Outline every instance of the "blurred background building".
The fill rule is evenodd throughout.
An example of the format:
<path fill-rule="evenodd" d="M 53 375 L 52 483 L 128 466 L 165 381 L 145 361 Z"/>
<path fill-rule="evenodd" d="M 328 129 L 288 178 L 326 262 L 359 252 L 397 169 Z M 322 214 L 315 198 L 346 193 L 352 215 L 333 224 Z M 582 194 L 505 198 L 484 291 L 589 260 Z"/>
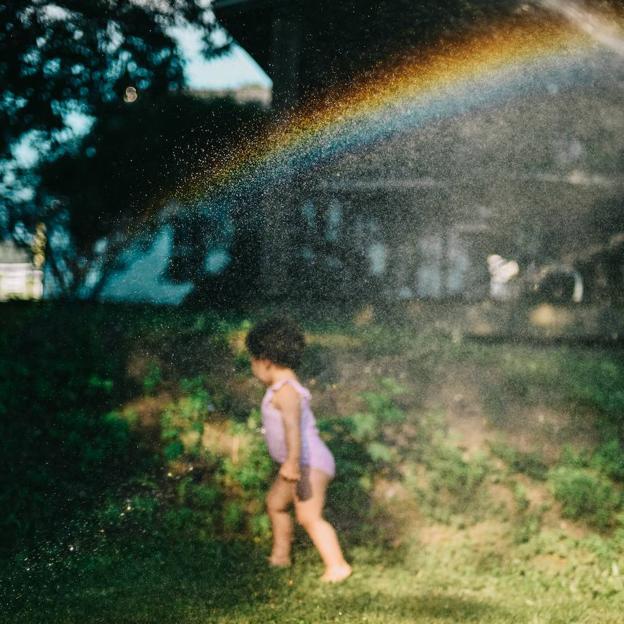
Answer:
<path fill-rule="evenodd" d="M 508 299 L 530 293 L 567 302 L 612 297 L 623 290 L 621 246 L 612 242 L 624 226 L 622 203 L 624 195 L 624 159 L 617 137 L 624 137 L 624 111 L 621 106 L 624 75 L 618 56 L 596 53 L 587 64 L 588 79 L 571 88 L 559 84 L 557 77 L 543 77 L 541 87 L 516 98 L 384 138 L 363 149 L 352 151 L 305 170 L 284 170 L 280 186 L 243 199 L 242 206 L 215 206 L 207 197 L 204 221 L 181 205 L 168 223 L 169 257 L 159 280 L 187 286 L 176 291 L 208 303 L 226 291 L 260 292 L 270 297 L 287 296 L 294 283 L 304 284 L 310 296 L 479 301 L 492 296 L 493 287 L 488 258 L 498 256 L 519 266 L 503 298 Z M 215 15 L 237 44 L 246 50 L 271 79 L 272 88 L 265 86 L 197 92 L 202 97 L 231 97 L 239 103 L 253 101 L 270 108 L 272 116 L 283 121 L 311 103 L 323 106 L 367 81 L 382 65 L 396 56 L 416 55 L 466 22 L 464 11 L 479 9 L 479 2 L 453 7 L 399 0 L 379 4 L 364 0 L 309 3 L 298 0 L 216 0 Z M 516 2 L 483 3 L 494 17 L 505 15 Z M 255 225 L 235 223 L 229 215 L 250 209 L 254 212 Z M 104 293 L 112 294 L 133 270 L 131 262 L 126 271 L 114 277 Z M 141 297 L 141 280 L 137 271 L 132 292 Z"/>
<path fill-rule="evenodd" d="M 43 292 L 43 273 L 40 267 L 35 266 L 36 260 L 31 250 L 27 248 L 18 246 L 12 240 L 0 241 L 0 302 L 12 299 L 41 299 Z"/>

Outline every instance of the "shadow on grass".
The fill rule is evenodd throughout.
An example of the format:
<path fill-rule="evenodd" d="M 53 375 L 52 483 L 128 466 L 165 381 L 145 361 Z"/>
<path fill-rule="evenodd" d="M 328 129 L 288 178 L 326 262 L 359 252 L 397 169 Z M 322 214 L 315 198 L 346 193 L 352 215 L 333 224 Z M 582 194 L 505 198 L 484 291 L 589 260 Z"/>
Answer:
<path fill-rule="evenodd" d="M 353 622 L 381 622 L 389 624 L 410 623 L 458 622 L 499 623 L 517 621 L 509 611 L 491 604 L 444 594 L 424 595 L 415 590 L 413 595 L 395 596 L 379 592 L 372 593 L 368 590 L 338 589 L 330 587 L 324 589 L 321 595 L 315 591 L 313 596 L 307 597 L 282 591 L 269 603 L 263 602 L 252 607 L 248 604 L 237 604 L 229 608 L 220 605 L 212 612 L 213 616 L 225 622 L 300 622 L 308 624 L 332 621 L 339 621 L 349 624 Z M 339 593 L 336 597 L 327 594 Z"/>
<path fill-rule="evenodd" d="M 375 616 L 381 621 L 422 622 L 509 622 L 514 620 L 508 611 L 497 606 L 480 601 L 443 594 L 420 594 L 416 588 L 414 595 L 402 596 L 398 597 L 381 593 L 376 594 L 372 597 L 364 594 L 347 598 L 340 598 L 330 601 L 327 606 L 327 615 L 340 612 L 345 617 L 351 616 L 354 621 L 362 621 L 362 616 L 366 615 L 369 619 Z"/>
<path fill-rule="evenodd" d="M 242 604 L 248 605 L 269 600 L 281 579 L 267 567 L 265 554 L 248 543 L 176 543 L 170 542 L 150 543 L 138 541 L 113 544 L 96 552 L 57 559 L 50 565 L 46 560 L 29 562 L 30 571 L 25 564 L 5 572 L 0 579 L 2 591 L 0 622 L 56 624 L 74 622 L 86 623 L 177 623 L 191 621 L 200 613 L 207 622 L 214 611 L 227 612 Z"/>
<path fill-rule="evenodd" d="M 372 574 L 363 567 L 347 582 L 338 586 L 324 586 L 316 579 L 322 568 L 314 552 L 303 550 L 301 561 L 291 570 L 276 571 L 267 567 L 264 550 L 247 541 L 213 542 L 182 541 L 163 537 L 156 539 L 135 537 L 107 542 L 91 552 L 74 553 L 52 559 L 33 559 L 2 571 L 0 579 L 0 621 L 15 624 L 110 624 L 183 624 L 214 622 L 295 622 L 312 623 L 339 620 L 346 624 L 365 621 L 389 623 L 420 622 L 468 622 L 499 623 L 523 620 L 495 604 L 443 593 L 430 593 L 420 581 L 411 582 L 409 570 L 403 570 L 400 560 L 385 572 Z M 393 586 L 396 578 L 396 594 L 386 589 Z"/>

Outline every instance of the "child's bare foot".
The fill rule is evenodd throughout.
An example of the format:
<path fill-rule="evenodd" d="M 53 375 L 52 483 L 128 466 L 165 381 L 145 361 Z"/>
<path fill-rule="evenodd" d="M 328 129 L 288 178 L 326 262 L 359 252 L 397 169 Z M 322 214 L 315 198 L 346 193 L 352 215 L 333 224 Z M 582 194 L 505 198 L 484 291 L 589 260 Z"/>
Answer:
<path fill-rule="evenodd" d="M 334 566 L 327 568 L 321 579 L 322 582 L 331 583 L 338 583 L 347 579 L 352 573 L 352 569 L 350 565 L 345 563 L 344 565 Z"/>
<path fill-rule="evenodd" d="M 289 557 L 280 557 L 273 555 L 267 558 L 269 565 L 273 567 L 282 568 L 288 567 L 291 565 L 291 561 Z"/>

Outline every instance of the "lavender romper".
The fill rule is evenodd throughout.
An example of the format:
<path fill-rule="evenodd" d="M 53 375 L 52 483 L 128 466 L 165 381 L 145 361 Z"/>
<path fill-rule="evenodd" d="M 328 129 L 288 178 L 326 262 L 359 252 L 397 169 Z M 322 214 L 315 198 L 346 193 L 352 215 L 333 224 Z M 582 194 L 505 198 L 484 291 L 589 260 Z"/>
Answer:
<path fill-rule="evenodd" d="M 280 464 L 284 463 L 287 457 L 287 449 L 284 426 L 281 413 L 272 403 L 274 393 L 286 384 L 291 385 L 301 397 L 301 419 L 300 423 L 301 435 L 301 465 L 321 470 L 331 477 L 335 476 L 335 464 L 334 459 L 330 451 L 319 435 L 315 418 L 310 406 L 311 393 L 296 380 L 287 379 L 279 382 L 268 388 L 261 405 L 263 432 L 271 457 Z"/>

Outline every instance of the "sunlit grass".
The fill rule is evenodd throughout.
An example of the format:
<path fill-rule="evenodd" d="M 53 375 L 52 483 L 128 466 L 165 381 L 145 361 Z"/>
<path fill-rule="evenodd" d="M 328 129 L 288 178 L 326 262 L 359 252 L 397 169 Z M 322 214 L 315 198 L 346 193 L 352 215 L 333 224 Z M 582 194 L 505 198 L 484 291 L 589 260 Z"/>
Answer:
<path fill-rule="evenodd" d="M 57 567 L 11 581 L 21 596 L 5 613 L 6 622 L 132 622 L 193 623 L 197 622 L 250 623 L 280 622 L 305 623 L 326 622 L 421 623 L 446 622 L 525 623 L 542 622 L 618 622 L 624 603 L 618 560 L 618 545 L 602 539 L 574 541 L 563 533 L 546 535 L 514 549 L 494 541 L 480 544 L 452 530 L 438 543 L 420 543 L 416 537 L 398 550 L 387 551 L 374 544 L 350 549 L 349 555 L 355 567 L 355 575 L 341 586 L 327 586 L 319 583 L 320 564 L 310 547 L 298 543 L 300 554 L 292 569 L 276 571 L 266 568 L 263 549 L 249 543 L 219 544 L 174 541 L 112 544 L 95 554 L 77 554 L 57 563 Z"/>
<path fill-rule="evenodd" d="M 357 323 L 345 315 L 330 321 L 311 320 L 306 325 L 310 346 L 302 377 L 313 382 L 322 430 L 337 456 L 341 474 L 330 490 L 329 513 L 336 522 L 356 572 L 345 584 L 330 588 L 318 582 L 322 567 L 309 543 L 300 536 L 294 568 L 277 572 L 267 568 L 268 536 L 262 505 L 266 477 L 255 435 L 257 415 L 249 414 L 260 389 L 249 386 L 248 362 L 242 344 L 252 316 L 221 317 L 210 312 L 93 307 L 76 322 L 75 310 L 45 306 L 18 309 L 0 336 L 4 350 L 0 363 L 15 406 L 23 405 L 22 395 L 73 436 L 79 460 L 98 467 L 98 448 L 83 421 L 104 416 L 107 446 L 118 460 L 128 461 L 124 445 L 115 443 L 114 431 L 131 441 L 119 422 L 124 418 L 131 430 L 140 424 L 140 402 L 148 403 L 159 429 L 148 445 L 151 463 L 137 464 L 119 489 L 106 490 L 60 514 L 40 506 L 57 525 L 44 546 L 36 540 L 1 562 L 0 621 L 21 623 L 352 622 L 616 623 L 624 609 L 621 433 L 623 407 L 624 363 L 618 350 L 506 343 L 484 344 L 448 334 L 432 325 Z M 450 433 L 449 416 L 499 438 L 480 440 L 476 452 Z M 26 510 L 31 509 L 31 482 L 15 471 L 10 496 Z M 37 448 L 36 422 L 13 421 L 10 435 Z M 201 445 L 202 422 L 214 418 L 210 435 L 224 435 L 209 448 Z M 515 432 L 530 428 L 532 448 L 516 447 Z M 72 481 L 51 470 L 40 474 L 72 490 Z M 83 351 L 79 362 L 57 358 L 73 351 L 77 343 Z M 239 438 L 236 462 L 228 454 L 233 438 Z M 49 335 L 61 336 L 53 349 L 43 339 Z M 79 514 L 79 527 L 72 524 L 72 513 Z M 73 418 L 75 404 L 86 410 Z M 118 346 L 108 359 L 107 344 Z M 78 474 L 90 487 L 89 473 Z M 70 385 L 53 382 L 71 377 Z M 44 470 L 33 458 L 30 467 Z"/>

